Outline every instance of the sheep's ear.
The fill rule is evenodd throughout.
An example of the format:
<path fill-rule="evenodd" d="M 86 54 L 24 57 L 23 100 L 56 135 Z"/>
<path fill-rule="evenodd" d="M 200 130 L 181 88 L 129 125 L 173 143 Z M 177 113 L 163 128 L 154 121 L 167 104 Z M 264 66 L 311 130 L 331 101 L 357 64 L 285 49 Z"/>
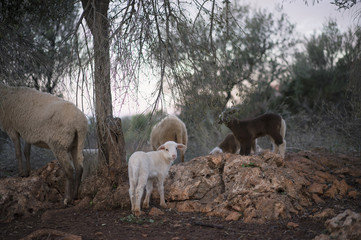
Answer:
<path fill-rule="evenodd" d="M 162 145 L 160 146 L 159 146 L 157 150 L 164 150 L 166 148 L 164 147 L 166 146 Z"/>
<path fill-rule="evenodd" d="M 177 144 L 177 149 L 186 149 L 187 147 L 185 145 L 181 144 Z"/>

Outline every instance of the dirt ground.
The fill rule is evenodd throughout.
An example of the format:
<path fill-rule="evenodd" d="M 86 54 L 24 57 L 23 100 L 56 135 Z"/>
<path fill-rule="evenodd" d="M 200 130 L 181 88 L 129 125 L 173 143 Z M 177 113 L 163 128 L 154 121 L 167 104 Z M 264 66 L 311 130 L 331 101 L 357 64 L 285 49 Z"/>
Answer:
<path fill-rule="evenodd" d="M 47 229 L 57 230 L 63 233 L 69 233 L 78 236 L 85 240 L 96 239 L 171 239 L 175 240 L 180 239 L 312 239 L 319 234 L 326 233 L 324 223 L 326 219 L 321 219 L 311 218 L 312 214 L 321 210 L 328 208 L 334 209 L 335 213 L 340 213 L 347 209 L 350 209 L 356 212 L 361 212 L 361 202 L 357 199 L 348 199 L 344 200 L 329 200 L 322 204 L 313 206 L 306 211 L 303 215 L 277 221 L 268 222 L 264 224 L 246 224 L 241 221 L 229 221 L 216 217 L 209 217 L 203 214 L 195 213 L 180 213 L 170 209 L 163 211 L 165 215 L 155 216 L 150 216 L 147 211 L 140 219 L 133 218 L 128 209 L 116 209 L 105 211 L 96 211 L 89 209 L 85 209 L 77 210 L 73 208 L 50 210 L 53 217 L 49 219 L 46 212 L 42 212 L 27 218 L 19 218 L 9 223 L 0 223 L 1 239 L 12 240 L 24 238 L 37 230 L 41 230 L 48 234 L 39 234 L 33 238 L 28 239 L 77 239 L 75 238 L 65 238 L 49 231 Z"/>

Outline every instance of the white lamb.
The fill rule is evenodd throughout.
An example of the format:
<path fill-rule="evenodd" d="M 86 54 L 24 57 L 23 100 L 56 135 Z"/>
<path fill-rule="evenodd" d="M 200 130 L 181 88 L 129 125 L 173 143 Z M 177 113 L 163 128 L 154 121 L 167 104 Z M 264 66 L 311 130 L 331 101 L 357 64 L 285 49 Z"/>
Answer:
<path fill-rule="evenodd" d="M 164 181 L 173 162 L 177 157 L 177 149 L 185 150 L 187 146 L 171 141 L 167 141 L 156 150 L 158 151 L 145 152 L 139 151 L 132 154 L 129 160 L 128 166 L 129 182 L 130 186 L 129 191 L 133 214 L 138 217 L 141 213 L 140 208 L 140 204 L 143 194 L 145 185 L 146 187 L 146 196 L 143 203 L 143 208 L 149 208 L 149 202 L 153 187 L 153 181 L 156 180 L 159 194 L 160 196 L 160 206 L 164 208 L 166 207 L 164 196 Z"/>
<path fill-rule="evenodd" d="M 162 144 L 168 141 L 174 141 L 182 144 L 187 145 L 188 140 L 188 136 L 186 126 L 179 118 L 173 115 L 168 115 L 154 126 L 151 131 L 150 142 L 152 147 L 154 151 Z M 185 149 L 180 150 L 180 158 L 181 162 L 184 162 Z"/>

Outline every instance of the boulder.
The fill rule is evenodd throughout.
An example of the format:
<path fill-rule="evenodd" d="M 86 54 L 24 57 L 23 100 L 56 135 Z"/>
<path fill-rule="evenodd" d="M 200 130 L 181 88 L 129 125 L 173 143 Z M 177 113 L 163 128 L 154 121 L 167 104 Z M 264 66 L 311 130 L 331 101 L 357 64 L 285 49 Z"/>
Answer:
<path fill-rule="evenodd" d="M 328 240 L 332 239 L 347 240 L 356 240 L 361 239 L 361 214 L 352 211 L 348 209 L 343 212 L 344 213 L 339 214 L 331 219 L 327 220 L 325 223 L 326 228 L 329 234 L 323 234 L 315 237 L 314 240 Z"/>

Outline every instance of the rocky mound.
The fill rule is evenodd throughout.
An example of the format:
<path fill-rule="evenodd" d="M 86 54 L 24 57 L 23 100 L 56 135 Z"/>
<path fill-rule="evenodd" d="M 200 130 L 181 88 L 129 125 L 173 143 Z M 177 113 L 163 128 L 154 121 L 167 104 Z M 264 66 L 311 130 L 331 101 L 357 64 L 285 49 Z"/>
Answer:
<path fill-rule="evenodd" d="M 289 153 L 284 160 L 278 155 L 269 152 L 265 152 L 258 155 L 246 156 L 227 154 L 221 154 L 214 156 L 202 156 L 182 164 L 177 164 L 171 167 L 165 186 L 166 199 L 169 207 L 185 212 L 200 212 L 213 216 L 220 216 L 230 220 L 236 220 L 241 219 L 245 222 L 261 223 L 270 220 L 290 217 L 294 214 L 299 214 L 314 203 L 322 202 L 327 198 L 339 199 L 344 198 L 358 198 L 361 181 L 361 164 L 358 158 L 339 154 L 331 154 L 319 152 L 309 152 Z M 55 208 L 61 204 L 63 184 L 64 180 L 62 171 L 54 161 L 36 171 L 28 178 L 10 178 L 0 179 L 0 221 L 9 221 L 18 216 L 33 214 L 42 209 Z M 116 183 L 116 174 L 101 174 L 84 179 L 80 189 L 82 201 L 81 205 L 98 209 L 110 209 L 116 207 L 130 208 L 127 182 Z M 158 205 L 158 201 L 153 199 L 153 204 Z"/>

